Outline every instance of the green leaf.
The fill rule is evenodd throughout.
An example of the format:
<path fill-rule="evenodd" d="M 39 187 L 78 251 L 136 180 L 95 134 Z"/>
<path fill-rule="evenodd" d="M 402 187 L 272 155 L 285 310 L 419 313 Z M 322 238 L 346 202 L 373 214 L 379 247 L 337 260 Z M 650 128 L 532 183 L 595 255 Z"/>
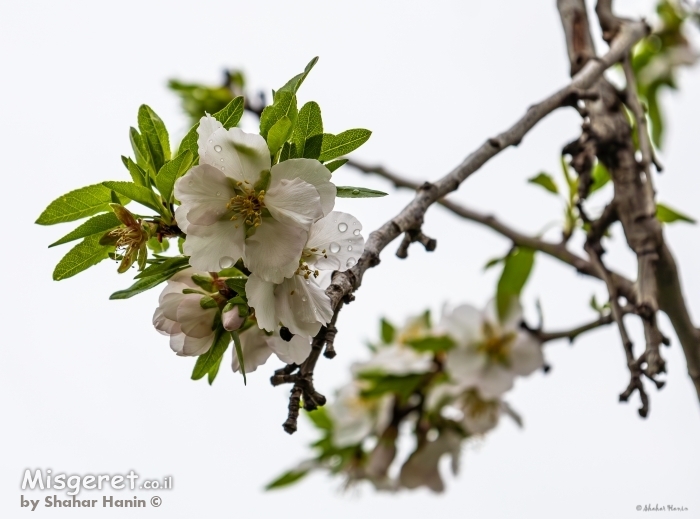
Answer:
<path fill-rule="evenodd" d="M 123 299 L 127 299 L 146 291 L 169 279 L 178 272 L 186 267 L 186 265 L 181 267 L 159 272 L 150 276 L 138 279 L 133 285 L 126 289 L 115 292 L 110 295 L 110 300 Z M 140 273 L 143 274 L 147 269 Z"/>
<path fill-rule="evenodd" d="M 488 260 L 487 263 L 484 265 L 483 270 L 485 271 L 495 266 L 499 263 L 503 262 L 505 259 L 505 257 L 498 257 Z"/>
<path fill-rule="evenodd" d="M 42 225 L 50 225 L 77 220 L 86 217 L 102 212 L 111 211 L 109 204 L 112 202 L 110 189 L 101 184 L 95 184 L 72 191 L 56 199 L 44 210 L 35 223 Z"/>
<path fill-rule="evenodd" d="M 366 188 L 349 186 L 336 186 L 337 192 L 336 196 L 340 198 L 370 198 L 387 196 L 387 193 L 380 191 Z"/>
<path fill-rule="evenodd" d="M 370 385 L 360 393 L 363 398 L 370 398 L 379 397 L 385 394 L 390 393 L 398 395 L 404 401 L 409 398 L 422 383 L 425 379 L 424 374 L 417 374 L 401 376 L 389 375 L 377 372 L 359 373 L 358 379 L 369 381 Z"/>
<path fill-rule="evenodd" d="M 133 182 L 139 185 L 148 187 L 150 183 L 149 175 L 129 157 L 121 156 L 122 162 L 126 167 L 129 172 Z"/>
<path fill-rule="evenodd" d="M 170 245 L 168 240 L 166 239 L 159 241 L 157 236 L 153 236 L 146 243 L 148 248 L 156 254 L 160 254 L 168 250 Z"/>
<path fill-rule="evenodd" d="M 393 343 L 395 336 L 396 331 L 394 326 L 390 322 L 383 318 L 381 320 L 381 339 L 384 344 L 389 344 Z"/>
<path fill-rule="evenodd" d="M 275 155 L 287 140 L 292 130 L 292 121 L 286 116 L 284 116 L 276 122 L 269 130 L 267 138 L 267 144 L 270 151 L 271 155 Z"/>
<path fill-rule="evenodd" d="M 323 162 L 345 155 L 355 150 L 367 141 L 371 135 L 371 131 L 364 129 L 352 129 L 343 132 L 337 135 L 329 134 L 324 134 L 323 137 L 321 154 L 318 159 Z"/>
<path fill-rule="evenodd" d="M 233 99 L 221 110 L 213 114 L 213 117 L 219 121 L 223 126 L 227 130 L 235 126 L 239 123 L 244 111 L 244 96 L 238 96 Z"/>
<path fill-rule="evenodd" d="M 96 234 L 87 237 L 70 250 L 58 263 L 53 273 L 53 279 L 57 281 L 71 277 L 108 258 L 109 253 L 113 248 L 99 244 L 100 235 Z"/>
<path fill-rule="evenodd" d="M 293 143 L 285 142 L 280 153 L 278 162 L 283 162 L 290 159 L 296 157 L 296 147 Z"/>
<path fill-rule="evenodd" d="M 327 169 L 332 173 L 339 168 L 348 162 L 349 159 L 339 159 L 328 163 L 324 164 Z"/>
<path fill-rule="evenodd" d="M 278 92 L 272 105 L 267 106 L 262 112 L 260 120 L 260 135 L 267 140 L 270 129 L 281 119 L 286 116 L 294 124 L 296 121 L 298 113 L 296 96 L 290 92 Z"/>
<path fill-rule="evenodd" d="M 696 220 L 691 217 L 681 213 L 675 210 L 664 204 L 658 203 L 656 205 L 656 216 L 659 221 L 663 223 L 672 223 L 678 221 L 682 221 L 694 224 L 696 223 Z"/>
<path fill-rule="evenodd" d="M 323 138 L 323 126 L 320 107 L 317 103 L 312 101 L 305 104 L 301 109 L 298 116 L 297 123 L 294 129 L 291 141 L 296 146 L 296 152 L 295 157 L 316 159 L 320 156 Z"/>
<path fill-rule="evenodd" d="M 426 337 L 407 341 L 407 344 L 411 346 L 414 349 L 421 352 L 436 352 L 447 351 L 453 348 L 455 345 L 454 341 L 449 336 L 437 336 L 435 337 Z"/>
<path fill-rule="evenodd" d="M 183 269 L 189 266 L 189 258 L 185 256 L 178 256 L 176 257 L 168 258 L 159 263 L 154 263 L 135 276 L 135 279 L 139 279 L 149 277 L 164 272 L 175 269 L 178 271 Z"/>
<path fill-rule="evenodd" d="M 605 167 L 599 160 L 593 168 L 592 173 L 592 183 L 589 189 L 589 195 L 605 186 L 611 179 L 610 175 L 606 167 Z"/>
<path fill-rule="evenodd" d="M 169 203 L 172 199 L 174 184 L 176 180 L 188 171 L 192 163 L 193 155 L 189 150 L 185 150 L 163 166 L 156 177 L 156 186 L 165 201 Z"/>
<path fill-rule="evenodd" d="M 247 385 L 245 366 L 243 353 L 239 335 L 237 331 L 232 331 L 230 333 L 235 345 L 235 349 L 241 372 L 243 376 L 244 381 L 244 385 Z"/>
<path fill-rule="evenodd" d="M 539 185 L 551 193 L 558 194 L 558 188 L 551 175 L 545 172 L 540 172 L 534 177 L 528 179 L 528 182 L 534 184 Z"/>
<path fill-rule="evenodd" d="M 153 161 L 154 171 L 158 171 L 166 161 L 170 160 L 171 156 L 170 146 L 168 133 L 163 122 L 157 114 L 148 105 L 141 105 L 138 112 L 138 125 L 143 140 L 150 152 Z"/>
<path fill-rule="evenodd" d="M 154 210 L 167 218 L 170 216 L 166 209 L 152 190 L 143 186 L 139 186 L 131 182 L 121 181 L 105 181 L 103 185 L 126 197 Z"/>
<path fill-rule="evenodd" d="M 282 488 L 290 485 L 297 482 L 307 475 L 310 471 L 309 469 L 295 470 L 293 469 L 283 474 L 273 481 L 267 484 L 264 490 L 270 490 Z"/>
<path fill-rule="evenodd" d="M 247 278 L 243 277 L 233 277 L 225 280 L 225 284 L 230 288 L 242 296 L 246 295 L 245 289 Z"/>
<path fill-rule="evenodd" d="M 130 140 L 137 164 L 144 170 L 154 175 L 155 175 L 156 171 L 151 154 L 145 139 L 135 128 L 131 127 L 130 130 Z"/>
<path fill-rule="evenodd" d="M 198 160 L 198 138 L 199 136 L 197 132 L 200 123 L 198 121 L 188 132 L 182 140 L 178 148 L 178 152 L 181 154 L 188 150 L 195 158 L 195 160 Z"/>
<path fill-rule="evenodd" d="M 306 416 L 310 419 L 316 428 L 323 430 L 330 430 L 333 428 L 333 424 L 327 412 L 326 407 L 320 407 L 315 410 L 305 412 Z"/>
<path fill-rule="evenodd" d="M 103 233 L 121 225 L 121 223 L 113 211 L 108 213 L 100 214 L 89 219 L 72 231 L 57 241 L 48 246 L 50 247 L 70 242 L 77 239 L 89 236 L 94 234 Z"/>
<path fill-rule="evenodd" d="M 281 88 L 275 93 L 275 97 L 282 92 L 290 92 L 296 94 L 301 85 L 315 65 L 318 61 L 319 57 L 314 57 L 306 66 L 303 73 L 297 75 L 290 80 Z"/>
<path fill-rule="evenodd" d="M 523 247 L 518 247 L 513 250 L 505 259 L 503 271 L 497 285 L 497 292 L 496 297 L 498 316 L 502 320 L 506 317 L 514 298 L 518 298 L 531 272 L 534 262 L 535 250 Z"/>
<path fill-rule="evenodd" d="M 231 335 L 222 329 L 220 329 L 214 339 L 212 345 L 208 351 L 198 357 L 191 377 L 194 381 L 202 378 L 214 368 L 218 373 L 218 368 L 222 358 L 230 343 L 231 339 Z M 210 384 L 213 382 L 212 378 Z"/>

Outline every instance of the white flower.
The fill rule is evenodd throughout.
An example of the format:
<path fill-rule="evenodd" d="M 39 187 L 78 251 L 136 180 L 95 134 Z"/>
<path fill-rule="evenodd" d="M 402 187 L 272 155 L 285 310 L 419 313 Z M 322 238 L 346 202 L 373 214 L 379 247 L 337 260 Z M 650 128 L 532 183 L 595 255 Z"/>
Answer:
<path fill-rule="evenodd" d="M 483 399 L 475 389 L 448 383 L 438 385 L 429 392 L 426 401 L 426 407 L 430 410 L 439 410 L 444 417 L 453 419 L 461 423 L 467 433 L 474 434 L 483 434 L 496 427 L 502 413 L 506 411 L 507 407 L 499 398 Z"/>
<path fill-rule="evenodd" d="M 336 398 L 328 407 L 328 413 L 333 423 L 332 443 L 339 448 L 360 444 L 370 434 L 380 435 L 390 424 L 392 410 L 392 398 L 389 394 L 379 398 L 366 398 L 361 395 L 363 385 L 357 381 L 353 381 L 339 390 Z"/>
<path fill-rule="evenodd" d="M 187 235 L 183 250 L 190 258 L 190 264 L 197 269 L 215 272 L 232 265 L 242 257 L 247 267 L 264 280 L 278 283 L 295 272 L 311 226 L 315 221 L 331 212 L 335 201 L 336 187 L 330 182 L 331 172 L 318 161 L 309 159 L 291 159 L 271 167 L 270 153 L 264 138 L 256 134 L 248 134 L 237 128 L 226 129 L 212 117 L 206 115 L 200 122 L 198 139 L 200 163 L 175 182 L 175 195 L 181 203 L 175 214 L 178 225 Z"/>
<path fill-rule="evenodd" d="M 446 368 L 455 382 L 462 386 L 477 388 L 483 398 L 492 399 L 501 395 L 512 387 L 515 377 L 528 375 L 544 364 L 540 343 L 530 334 L 519 328 L 522 317 L 522 313 L 519 303 L 514 303 L 503 322 L 498 321 L 494 300 L 481 312 L 469 305 L 461 305 L 444 315 L 440 324 L 440 329 L 451 336 L 457 345 L 447 353 Z"/>
<path fill-rule="evenodd" d="M 252 372 L 265 363 L 273 352 L 279 359 L 287 364 L 301 364 L 308 356 L 311 351 L 311 344 L 309 338 L 296 335 L 288 342 L 281 338 L 277 329 L 273 335 L 268 335 L 258 327 L 253 327 L 240 334 L 241 348 L 246 373 Z M 240 371 L 240 366 L 236 352 L 234 350 L 232 368 L 234 372 Z"/>
<path fill-rule="evenodd" d="M 424 485 L 435 492 L 444 492 L 444 484 L 439 472 L 439 462 L 443 455 L 448 454 L 452 456 L 452 471 L 454 475 L 458 472 L 461 438 L 457 433 L 448 429 L 441 431 L 439 437 L 433 441 L 429 441 L 421 446 L 410 456 L 401 469 L 399 480 L 404 488 L 414 489 Z"/>
<path fill-rule="evenodd" d="M 167 281 L 167 285 L 161 294 L 159 300 L 159 305 L 153 316 L 153 323 L 157 330 L 166 335 L 170 335 L 170 347 L 180 355 L 190 356 L 200 355 L 208 351 L 212 344 L 215 336 L 213 326 L 215 318 L 219 310 L 217 307 L 203 308 L 201 304 L 203 293 L 190 293 L 184 294 L 183 290 L 189 289 L 201 291 L 200 287 L 191 279 L 193 275 L 205 276 L 208 274 L 198 273 L 191 267 L 178 273 Z"/>
<path fill-rule="evenodd" d="M 317 282 L 318 269 L 332 269 L 344 271 L 353 266 L 364 250 L 364 240 L 361 234 L 362 226 L 351 214 L 334 211 L 312 225 L 295 272 L 278 283 L 267 281 L 254 272 L 249 278 L 246 285 L 246 292 L 250 306 L 254 308 L 258 324 L 262 328 L 269 331 L 276 329 L 280 323 L 294 334 L 308 337 L 315 336 L 323 325 L 330 321 L 333 314 L 329 298 Z"/>

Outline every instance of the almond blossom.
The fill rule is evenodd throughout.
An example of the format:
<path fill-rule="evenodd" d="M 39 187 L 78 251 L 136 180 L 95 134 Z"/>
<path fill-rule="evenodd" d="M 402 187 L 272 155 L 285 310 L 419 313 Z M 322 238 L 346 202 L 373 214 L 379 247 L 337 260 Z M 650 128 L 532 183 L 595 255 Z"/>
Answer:
<path fill-rule="evenodd" d="M 351 215 L 343 212 L 333 211 L 325 217 L 314 223 L 309 230 L 308 237 L 299 255 L 296 270 L 278 283 L 268 281 L 254 271 L 246 283 L 246 291 L 250 306 L 254 308 L 258 324 L 262 328 L 268 331 L 273 331 L 281 324 L 289 329 L 291 333 L 308 337 L 316 335 L 322 326 L 331 320 L 333 313 L 328 296 L 317 281 L 320 269 L 344 271 L 354 266 L 364 249 L 364 240 L 361 234 L 362 227 L 358 220 Z"/>
<path fill-rule="evenodd" d="M 198 131 L 199 163 L 175 183 L 175 196 L 181 203 L 175 214 L 178 225 L 187 235 L 183 250 L 190 258 L 190 264 L 197 269 L 214 272 L 231 266 L 239 259 L 243 259 L 248 269 L 266 281 L 280 283 L 295 272 L 312 224 L 332 211 L 335 202 L 336 188 L 330 181 L 331 172 L 317 160 L 305 159 L 291 159 L 272 166 L 270 153 L 264 138 L 256 134 L 249 134 L 235 127 L 227 130 L 215 119 L 207 115 L 201 119 Z"/>
<path fill-rule="evenodd" d="M 301 364 L 308 356 L 311 351 L 311 343 L 309 338 L 296 335 L 287 341 L 281 337 L 278 328 L 271 336 L 255 326 L 240 334 L 242 356 L 246 374 L 252 372 L 265 363 L 273 353 L 283 362 L 287 364 Z M 232 367 L 234 372 L 240 371 L 240 364 L 237 356 L 234 352 Z"/>
<path fill-rule="evenodd" d="M 333 430 L 332 441 L 335 446 L 340 448 L 358 444 L 371 434 L 380 435 L 388 426 L 391 420 L 392 402 L 393 398 L 388 394 L 381 397 L 362 397 L 363 382 L 354 380 L 337 391 L 337 397 L 328 407 L 328 413 L 333 423 Z"/>
<path fill-rule="evenodd" d="M 208 274 L 197 272 L 193 269 L 189 268 L 178 273 L 167 281 L 167 285 L 159 297 L 159 304 L 153 316 L 153 323 L 157 330 L 163 334 L 170 336 L 170 346 L 178 355 L 189 356 L 201 355 L 210 349 L 215 337 L 215 320 L 219 311 L 218 306 L 202 304 L 202 300 L 206 295 L 201 292 L 201 288 L 194 282 L 192 276 L 204 276 Z"/>
<path fill-rule="evenodd" d="M 516 300 L 503 320 L 498 320 L 495 303 L 491 301 L 482 313 L 471 305 L 461 305 L 443 315 L 439 328 L 452 337 L 457 345 L 447 353 L 446 369 L 456 383 L 466 387 L 475 387 L 484 399 L 497 398 L 512 387 L 516 376 L 528 375 L 543 365 L 544 361 L 540 344 L 532 335 L 521 329 L 519 325 L 522 319 L 522 310 Z"/>

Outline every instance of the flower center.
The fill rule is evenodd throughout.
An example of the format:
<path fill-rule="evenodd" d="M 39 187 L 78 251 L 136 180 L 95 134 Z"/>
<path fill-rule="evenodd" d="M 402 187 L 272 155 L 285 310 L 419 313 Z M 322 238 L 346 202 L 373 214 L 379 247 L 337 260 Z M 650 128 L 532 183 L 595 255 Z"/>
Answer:
<path fill-rule="evenodd" d="M 230 220 L 237 220 L 240 216 L 246 225 L 256 227 L 261 224 L 262 212 L 265 207 L 264 203 L 265 191 L 263 190 L 258 193 L 250 191 L 243 194 L 234 196 L 227 204 L 227 208 L 234 213 Z"/>
<path fill-rule="evenodd" d="M 144 240 L 145 234 L 139 225 L 137 226 L 126 226 L 115 229 L 109 232 L 108 236 L 116 238 L 115 249 L 126 249 L 127 252 L 139 248 Z"/>
<path fill-rule="evenodd" d="M 300 265 L 294 274 L 302 276 L 308 280 L 311 275 L 315 278 L 319 276 L 319 270 L 313 270 L 304 262 L 300 260 Z"/>
<path fill-rule="evenodd" d="M 510 352 L 511 346 L 516 336 L 515 332 L 511 332 L 499 335 L 489 323 L 483 323 L 483 330 L 484 340 L 477 345 L 477 351 L 485 355 L 492 362 L 506 366 L 510 365 Z"/>
<path fill-rule="evenodd" d="M 464 396 L 465 413 L 473 419 L 477 419 L 488 414 L 494 413 L 498 406 L 498 401 L 485 400 L 480 397 L 476 391 L 470 389 Z"/>

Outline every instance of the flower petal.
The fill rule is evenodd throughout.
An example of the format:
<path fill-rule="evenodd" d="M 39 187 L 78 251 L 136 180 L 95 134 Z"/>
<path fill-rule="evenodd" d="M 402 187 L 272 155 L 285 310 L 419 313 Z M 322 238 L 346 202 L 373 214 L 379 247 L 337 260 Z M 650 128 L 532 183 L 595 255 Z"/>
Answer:
<path fill-rule="evenodd" d="M 223 268 L 231 267 L 239 258 L 243 257 L 244 248 L 245 230 L 244 226 L 228 220 L 223 220 L 207 226 L 190 225 L 189 232 L 183 246 L 184 253 L 190 256 L 190 264 L 198 270 L 209 272 L 217 272 Z"/>
<path fill-rule="evenodd" d="M 248 188 L 252 188 L 259 179 L 262 171 L 270 169 L 271 164 L 270 153 L 266 142 L 263 137 L 257 134 L 251 134 L 244 132 L 238 128 L 232 128 L 228 130 L 221 128 L 210 135 L 205 144 L 204 154 L 200 153 L 200 163 L 212 165 L 227 176 L 237 181 L 243 182 Z"/>
<path fill-rule="evenodd" d="M 177 322 L 179 322 L 183 333 L 190 337 L 199 338 L 207 337 L 212 334 L 212 326 L 217 309 L 205 309 L 201 307 L 200 302 L 202 296 L 195 294 L 188 294 L 182 300 L 177 309 Z"/>
<path fill-rule="evenodd" d="M 294 335 L 290 341 L 286 341 L 279 336 L 279 333 L 275 333 L 272 337 L 268 337 L 268 344 L 270 348 L 277 356 L 281 361 L 287 364 L 300 364 L 305 361 L 311 351 L 311 342 L 309 338 L 298 335 Z"/>
<path fill-rule="evenodd" d="M 465 347 L 480 338 L 481 334 L 482 315 L 480 311 L 471 305 L 465 304 L 456 307 L 450 312 L 444 313 L 440 322 L 438 329 L 442 332 L 446 333 L 452 337 L 461 347 Z"/>
<path fill-rule="evenodd" d="M 198 152 L 201 158 L 205 155 L 207 142 L 212 134 L 216 131 L 223 128 L 223 125 L 216 119 L 208 114 L 201 118 L 197 132 L 199 136 L 197 141 L 198 145 Z"/>
<path fill-rule="evenodd" d="M 278 321 L 275 308 L 275 298 L 274 294 L 275 286 L 272 282 L 265 281 L 253 273 L 248 279 L 246 283 L 246 293 L 250 306 L 255 309 L 255 314 L 257 321 L 259 327 L 270 332 L 274 331 L 277 327 Z"/>
<path fill-rule="evenodd" d="M 361 234 L 362 226 L 356 218 L 348 213 L 333 211 L 323 218 L 314 223 L 311 227 L 305 248 L 308 251 L 316 249 L 315 253 L 307 259 L 307 263 L 321 269 L 344 271 L 354 266 L 364 250 L 364 239 Z"/>
<path fill-rule="evenodd" d="M 300 226 L 305 230 L 309 229 L 312 223 L 323 216 L 318 192 L 314 186 L 298 178 L 290 179 L 284 179 L 271 185 L 264 199 L 265 205 L 274 219 L 287 224 Z"/>
<path fill-rule="evenodd" d="M 222 173 L 210 165 L 204 164 L 193 168 L 175 182 L 175 188 L 176 198 L 181 201 L 182 205 L 187 208 L 186 217 L 189 224 L 204 225 L 212 224 L 224 216 L 228 210 L 227 204 L 231 198 L 235 196 L 235 192 L 228 178 Z"/>
<path fill-rule="evenodd" d="M 299 158 L 301 159 L 291 159 L 280 163 L 272 167 L 271 174 L 271 178 L 273 186 L 277 181 L 284 179 L 292 180 L 298 178 L 314 186 L 317 190 L 320 197 L 321 206 L 323 215 L 327 215 L 333 210 L 336 194 L 336 188 L 334 184 L 330 182 L 331 174 L 329 170 L 319 162 L 315 160 Z"/>
<path fill-rule="evenodd" d="M 184 343 L 179 354 L 185 356 L 197 356 L 207 352 L 211 347 L 215 338 L 215 334 L 212 332 L 211 334 L 200 338 L 184 335 Z"/>
<path fill-rule="evenodd" d="M 486 358 L 471 348 L 456 348 L 448 351 L 445 365 L 447 370 L 455 381 L 461 385 L 467 386 L 474 385 L 479 378 L 481 371 L 485 368 L 486 362 Z"/>
<path fill-rule="evenodd" d="M 291 277 L 299 266 L 299 261 L 308 233 L 300 227 L 286 224 L 269 217 L 265 217 L 257 228 L 255 234 L 245 240 L 245 262 L 248 269 L 264 280 L 276 283 L 281 283 L 285 277 Z"/>
<path fill-rule="evenodd" d="M 312 276 L 307 280 L 299 274 L 287 279 L 275 288 L 275 307 L 278 318 L 292 333 L 304 336 L 314 336 L 319 330 L 321 325 L 329 322 L 332 317 L 332 310 L 330 306 L 330 299 L 316 283 Z"/>
<path fill-rule="evenodd" d="M 525 376 L 530 374 L 539 368 L 544 364 L 544 359 L 540 343 L 529 334 L 524 332 L 519 332 L 511 349 L 511 353 L 510 357 L 511 363 L 511 368 L 516 374 Z"/>
<path fill-rule="evenodd" d="M 272 353 L 267 343 L 267 336 L 259 328 L 252 328 L 240 334 L 241 347 L 246 373 L 252 372 L 265 363 Z M 234 372 L 240 371 L 240 366 L 236 352 L 234 349 L 233 354 L 232 368 Z"/>
<path fill-rule="evenodd" d="M 513 387 L 513 383 L 515 375 L 512 371 L 508 370 L 501 366 L 492 364 L 487 366 L 480 374 L 475 384 L 478 389 L 481 396 L 486 399 L 494 399 L 499 397 Z"/>

